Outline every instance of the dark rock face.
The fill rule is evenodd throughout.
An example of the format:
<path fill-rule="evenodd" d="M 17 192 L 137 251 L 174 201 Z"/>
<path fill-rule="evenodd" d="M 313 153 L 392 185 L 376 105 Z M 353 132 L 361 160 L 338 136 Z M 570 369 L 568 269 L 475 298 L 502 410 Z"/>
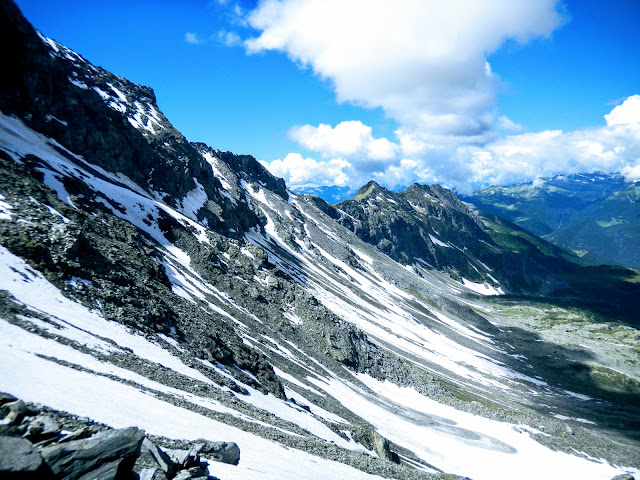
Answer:
<path fill-rule="evenodd" d="M 578 258 L 566 260 L 570 255 L 501 218 L 487 215 L 461 202 L 453 192 L 438 185 L 431 186 L 414 184 L 401 193 L 394 193 L 370 181 L 353 199 L 341 202 L 335 206 L 319 205 L 322 210 L 368 243 L 402 264 L 422 266 L 446 272 L 453 278 L 496 286 L 497 282 L 508 292 L 540 295 L 555 292 L 563 283 L 559 275 L 576 270 Z"/>
<path fill-rule="evenodd" d="M 24 439 L 14 437 L 0 436 L 0 475 L 3 478 L 30 478 L 34 479 L 41 478 L 52 478 L 51 474 L 43 463 L 43 459 L 41 455 L 33 446 L 30 442 Z"/>
<path fill-rule="evenodd" d="M 200 154 L 168 121 L 157 106 L 154 93 L 150 88 L 137 85 L 91 64 L 71 50 L 45 38 L 35 31 L 12 2 L 5 1 L 0 12 L 0 37 L 10 51 L 3 64 L 5 70 L 10 73 L 0 80 L 0 108 L 5 114 L 18 116 L 31 128 L 58 141 L 61 145 L 106 170 L 123 174 L 149 193 L 160 197 L 169 205 L 179 207 L 190 192 L 202 191 L 208 199 L 197 212 L 198 220 L 206 220 L 210 229 L 222 231 L 231 236 L 238 236 L 259 222 L 259 218 L 248 208 L 241 216 L 221 193 L 221 184 Z M 247 176 L 272 187 L 286 197 L 285 182 L 272 176 L 252 157 L 219 152 L 238 169 L 246 169 Z"/>
<path fill-rule="evenodd" d="M 39 415 L 30 422 L 25 436 L 31 441 L 35 443 L 52 438 L 54 438 L 58 436 L 61 430 L 60 425 L 51 418 L 45 415 Z"/>
<path fill-rule="evenodd" d="M 256 183 L 275 193 L 281 197 L 286 201 L 289 197 L 284 180 L 274 176 L 256 160 L 253 156 L 247 155 L 237 155 L 230 152 L 224 152 L 217 150 L 213 150 L 201 143 L 192 144 L 200 151 L 207 149 L 220 159 L 235 173 L 240 176 L 249 183 Z"/>
<path fill-rule="evenodd" d="M 141 477 L 158 480 L 164 480 L 175 475 L 176 469 L 176 465 L 169 456 L 161 449 L 154 444 L 148 439 L 144 438 L 141 447 L 140 455 L 136 461 L 133 470 Z"/>
<path fill-rule="evenodd" d="M 130 471 L 139 453 L 145 432 L 134 427 L 125 429 L 104 431 L 88 439 L 72 441 L 62 444 L 44 448 L 41 453 L 44 459 L 55 475 L 69 479 L 100 478 L 109 480 L 124 477 L 123 472 Z"/>
<path fill-rule="evenodd" d="M 376 246 L 381 251 L 400 263 L 410 265 L 418 261 L 425 262 L 434 268 L 453 273 L 453 277 L 462 276 L 472 281 L 481 282 L 487 280 L 468 264 L 474 261 L 467 251 L 483 241 L 492 246 L 492 240 L 471 217 L 469 212 L 453 193 L 439 186 L 414 185 L 398 195 L 372 182 L 368 182 L 353 199 L 339 203 L 336 207 L 344 213 L 339 221 L 366 242 Z"/>
<path fill-rule="evenodd" d="M 7 192 L 7 199 L 15 206 L 15 211 L 30 222 L 0 222 L 0 242 L 11 251 L 30 261 L 36 269 L 47 272 L 48 279 L 70 295 L 92 308 L 100 304 L 103 316 L 143 331 L 169 333 L 173 327 L 182 337 L 191 339 L 196 354 L 200 357 L 248 370 L 259 379 L 256 388 L 284 398 L 283 388 L 269 364 L 263 356 L 243 343 L 231 326 L 209 315 L 172 293 L 171 284 L 165 272 L 157 246 L 137 228 L 112 214 L 102 204 L 95 202 L 83 203 L 87 211 L 74 208 L 59 200 L 55 193 L 40 182 L 34 165 L 22 165 L 13 161 L 0 152 L 0 164 L 3 174 L 0 178 L 0 190 Z M 181 246 L 190 251 L 202 248 L 176 221 L 167 230 Z M 211 270 L 211 256 L 216 256 L 215 251 L 209 250 L 203 257 L 206 270 Z M 66 222 L 60 217 L 50 215 L 49 206 L 71 221 Z M 215 282 L 226 272 L 215 270 L 211 280 Z M 73 277 L 87 280 L 71 287 L 69 282 Z M 83 186 L 85 200 L 94 193 Z M 226 241 L 220 236 L 220 249 L 224 251 Z"/>

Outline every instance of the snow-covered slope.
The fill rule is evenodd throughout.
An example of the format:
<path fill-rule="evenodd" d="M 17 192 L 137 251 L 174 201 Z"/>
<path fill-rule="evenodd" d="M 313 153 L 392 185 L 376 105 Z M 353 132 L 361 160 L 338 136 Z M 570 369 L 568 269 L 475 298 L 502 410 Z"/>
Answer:
<path fill-rule="evenodd" d="M 118 120 L 106 134 L 97 128 L 92 138 L 106 142 L 94 157 L 85 137 L 52 99 L 24 116 L 29 107 L 4 101 L 0 129 L 0 391 L 114 426 L 139 426 L 151 434 L 174 438 L 235 441 L 242 451 L 239 466 L 212 464 L 209 472 L 220 479 L 445 478 L 444 473 L 479 479 L 560 478 L 609 479 L 625 471 L 640 474 L 636 377 L 632 367 L 620 374 L 626 383 L 618 398 L 595 381 L 564 378 L 564 372 L 545 368 L 539 357 L 524 348 L 534 343 L 543 357 L 550 351 L 576 371 L 587 362 L 578 353 L 506 324 L 507 317 L 487 294 L 500 293 L 499 285 L 457 281 L 421 261 L 405 267 L 357 236 L 325 211 L 315 198 L 292 194 L 253 159 L 186 142 L 161 114 L 150 92 L 96 68 L 59 44 L 33 33 L 31 55 L 41 50 L 59 71 L 66 71 L 67 95 L 91 104 L 94 126 L 109 118 Z M 122 161 L 105 161 L 106 147 L 128 144 L 130 159 L 147 156 L 137 173 Z M 165 172 L 154 177 L 155 168 L 171 169 L 177 176 L 169 186 Z M 388 439 L 393 456 L 385 458 L 381 437 Z M 604 368 L 608 361 L 592 357 L 588 360 Z M 436 238 L 448 249 L 448 238 Z"/>

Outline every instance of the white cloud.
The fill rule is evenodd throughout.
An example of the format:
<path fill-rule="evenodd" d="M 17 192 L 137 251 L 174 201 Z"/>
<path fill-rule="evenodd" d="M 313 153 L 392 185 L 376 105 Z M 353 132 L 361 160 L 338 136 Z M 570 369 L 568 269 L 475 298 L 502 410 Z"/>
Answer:
<path fill-rule="evenodd" d="M 408 132 L 427 130 L 436 135 L 469 138 L 473 141 L 486 140 L 493 128 L 495 117 L 493 109 L 497 79 L 486 60 L 487 56 L 496 50 L 509 38 L 523 43 L 537 36 L 547 36 L 563 22 L 556 10 L 557 0 L 450 0 L 446 1 L 396 0 L 261 0 L 257 8 L 248 14 L 249 24 L 259 32 L 258 36 L 244 42 L 249 53 L 273 50 L 283 51 L 293 60 L 304 66 L 309 66 L 320 76 L 331 80 L 339 101 L 346 101 L 372 108 L 380 107 Z"/>
<path fill-rule="evenodd" d="M 625 100 L 621 105 L 617 106 L 607 115 L 605 115 L 605 119 L 608 125 L 635 124 L 640 123 L 640 95 L 633 95 Z"/>
<path fill-rule="evenodd" d="M 504 130 L 511 132 L 518 133 L 524 131 L 524 127 L 521 125 L 515 122 L 506 116 L 502 115 L 498 117 L 498 126 Z"/>
<path fill-rule="evenodd" d="M 305 158 L 297 153 L 290 153 L 283 159 L 278 159 L 269 163 L 261 162 L 266 167 L 275 175 L 284 178 L 289 187 L 312 185 L 315 186 L 330 185 L 347 186 L 352 176 L 347 171 L 352 167 L 347 161 L 340 159 L 332 159 L 328 161 L 317 161 L 311 158 Z"/>
<path fill-rule="evenodd" d="M 308 150 L 322 153 L 324 157 L 337 156 L 346 156 L 355 157 L 353 161 L 368 163 L 393 159 L 396 155 L 397 145 L 384 138 L 374 138 L 372 134 L 372 128 L 359 121 L 344 121 L 333 127 L 326 124 L 321 124 L 316 127 L 310 125 L 298 126 L 290 129 L 289 136 Z"/>
<path fill-rule="evenodd" d="M 243 42 L 240 36 L 234 32 L 224 30 L 220 30 L 217 36 L 219 41 L 220 41 L 225 45 L 230 47 L 239 45 Z"/>
<path fill-rule="evenodd" d="M 203 40 L 199 38 L 197 34 L 190 32 L 186 32 L 184 38 L 185 42 L 189 43 L 190 44 L 198 44 L 203 43 Z"/>
<path fill-rule="evenodd" d="M 640 159 L 637 164 L 633 166 L 627 166 L 622 169 L 620 173 L 626 177 L 630 181 L 640 181 Z"/>
<path fill-rule="evenodd" d="M 621 172 L 630 178 L 640 173 L 638 166 L 640 162 L 640 95 L 633 95 L 605 116 L 606 126 L 585 128 L 569 132 L 553 130 L 509 136 L 487 144 L 483 147 L 459 147 L 452 157 L 452 164 L 460 171 L 465 170 L 471 182 L 503 184 L 523 179 L 533 179 L 537 177 L 568 173 L 603 171 L 608 172 Z"/>
<path fill-rule="evenodd" d="M 594 171 L 620 172 L 631 180 L 640 179 L 640 95 L 633 95 L 605 116 L 606 124 L 567 132 L 552 130 L 514 135 L 496 139 L 479 146 L 434 141 L 434 136 L 398 129 L 395 133 L 397 141 L 373 137 L 371 128 L 359 122 L 343 122 L 333 127 L 326 125 L 297 127 L 291 131 L 291 137 L 307 149 L 321 154 L 327 161 L 318 161 L 291 153 L 283 160 L 277 160 L 266 166 L 275 174 L 284 177 L 289 184 L 346 185 L 357 188 L 372 178 L 389 187 L 404 186 L 416 182 L 425 183 L 440 182 L 467 194 L 475 184 L 504 184 L 527 179 L 533 180 L 541 176 Z M 367 156 L 379 146 L 383 160 L 378 161 Z"/>

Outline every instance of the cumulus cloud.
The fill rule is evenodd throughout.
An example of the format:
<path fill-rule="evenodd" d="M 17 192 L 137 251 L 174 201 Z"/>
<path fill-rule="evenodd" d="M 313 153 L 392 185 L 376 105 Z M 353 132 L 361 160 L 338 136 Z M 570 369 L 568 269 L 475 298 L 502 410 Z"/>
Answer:
<path fill-rule="evenodd" d="M 503 115 L 498 117 L 498 126 L 504 130 L 517 133 L 522 132 L 525 130 L 523 126 L 515 122 L 506 116 Z"/>
<path fill-rule="evenodd" d="M 373 162 L 389 160 L 396 157 L 397 145 L 385 138 L 374 138 L 372 134 L 372 128 L 359 121 L 344 121 L 333 127 L 326 124 L 321 124 L 316 127 L 308 125 L 293 127 L 289 133 L 290 137 L 308 150 L 322 153 L 324 157 L 337 156 L 353 156 L 356 163 L 365 162 L 369 165 Z"/>
<path fill-rule="evenodd" d="M 517 134 L 496 139 L 480 146 L 451 143 L 433 143 L 433 137 L 397 129 L 395 142 L 373 136 L 371 128 L 359 122 L 343 122 L 333 127 L 327 125 L 295 127 L 289 134 L 305 149 L 318 153 L 327 160 L 319 161 L 293 154 L 266 165 L 275 174 L 283 177 L 292 185 L 306 184 L 351 186 L 355 188 L 373 178 L 389 187 L 405 186 L 415 182 L 426 183 L 439 182 L 468 194 L 475 185 L 505 184 L 525 179 L 533 180 L 541 176 L 594 171 L 620 172 L 631 180 L 640 180 L 640 95 L 632 95 L 605 116 L 603 125 L 566 132 L 555 130 Z M 381 157 L 384 161 L 373 161 L 367 156 L 378 144 L 383 145 Z"/>
<path fill-rule="evenodd" d="M 347 172 L 352 168 L 348 161 L 340 159 L 333 159 L 326 161 L 317 161 L 311 158 L 305 158 L 301 155 L 297 153 L 290 153 L 283 159 L 278 159 L 268 163 L 262 162 L 274 175 L 285 178 L 289 187 L 313 185 L 312 186 L 332 185 L 345 186 L 350 185 L 350 180 L 353 176 Z"/>
<path fill-rule="evenodd" d="M 615 107 L 609 114 L 605 115 L 606 124 L 612 126 L 612 125 L 635 124 L 640 123 L 640 95 L 633 95 L 625 100 L 622 104 Z"/>
<path fill-rule="evenodd" d="M 487 184 L 503 184 L 523 179 L 533 179 L 537 177 L 568 173 L 604 171 L 609 172 L 621 172 L 629 178 L 636 178 L 640 173 L 640 95 L 635 95 L 630 97 L 605 116 L 606 126 L 590 127 L 568 132 L 553 130 L 509 136 L 487 144 L 483 147 L 459 147 L 451 158 L 451 164 L 455 170 L 467 175 L 471 182 Z"/>
<path fill-rule="evenodd" d="M 497 80 L 485 58 L 510 38 L 522 43 L 539 36 L 547 36 L 563 22 L 556 8 L 558 0 L 487 0 L 480 2 L 473 0 L 450 0 L 443 2 L 415 0 L 262 0 L 248 16 L 248 23 L 260 34 L 244 42 L 249 53 L 273 50 L 285 52 L 291 59 L 304 66 L 310 66 L 318 75 L 331 81 L 339 101 L 346 101 L 372 108 L 380 107 L 406 130 L 427 130 L 437 135 L 467 137 L 473 141 L 486 140 L 494 125 L 495 115 L 493 109 Z"/>
<path fill-rule="evenodd" d="M 468 192 L 472 186 L 494 183 L 499 184 L 563 173 L 595 171 L 621 171 L 630 178 L 640 177 L 640 95 L 631 96 L 605 116 L 603 124 L 568 132 L 557 130 L 525 133 L 524 127 L 497 111 L 496 93 L 500 80 L 486 60 L 507 41 L 526 42 L 539 37 L 547 37 L 563 23 L 561 0 L 450 0 L 446 1 L 404 0 L 260 0 L 257 7 L 242 16 L 255 34 L 243 43 L 248 53 L 281 51 L 303 68 L 309 68 L 332 85 L 338 100 L 369 108 L 381 108 L 397 125 L 394 138 L 376 137 L 370 127 L 358 121 L 292 127 L 288 135 L 305 150 L 267 164 L 272 172 L 285 178 L 290 184 L 343 185 L 357 186 L 374 177 L 389 187 L 418 182 L 439 182 Z"/>
<path fill-rule="evenodd" d="M 622 169 L 620 173 L 626 177 L 630 181 L 640 181 L 640 160 L 635 166 L 627 166 Z"/>

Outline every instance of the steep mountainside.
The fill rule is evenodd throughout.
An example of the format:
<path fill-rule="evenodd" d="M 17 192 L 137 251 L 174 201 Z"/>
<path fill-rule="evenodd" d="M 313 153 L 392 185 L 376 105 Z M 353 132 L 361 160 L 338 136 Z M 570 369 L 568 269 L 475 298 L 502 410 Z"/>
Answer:
<path fill-rule="evenodd" d="M 221 479 L 454 479 L 458 475 L 480 480 L 559 478 L 609 479 L 622 473 L 640 474 L 640 380 L 637 330 L 584 309 L 547 303 L 482 296 L 509 288 L 508 276 L 491 278 L 500 265 L 480 262 L 503 258 L 501 244 L 480 219 L 443 188 L 415 186 L 396 198 L 398 225 L 408 225 L 406 239 L 429 240 L 423 257 L 382 243 L 378 229 L 397 234 L 380 217 L 368 219 L 331 206 L 316 197 L 294 194 L 253 159 L 187 141 L 160 112 L 152 91 L 96 67 L 72 51 L 36 32 L 10 1 L 0 3 L 0 30 L 7 52 L 8 74 L 0 77 L 0 393 L 0 451 L 0 477 L 25 459 L 4 445 L 33 439 L 48 469 L 58 471 L 50 451 L 62 452 L 66 440 L 107 428 L 140 427 L 123 431 L 167 448 L 203 449 L 195 440 L 235 442 L 240 450 L 239 463 L 209 463 L 209 474 Z M 167 471 L 163 455 L 146 452 L 153 467 L 129 464 L 137 478 L 202 478 L 202 470 Z M 46 426 L 62 418 L 61 424 L 83 426 L 78 432 L 57 432 L 42 442 L 35 442 Z M 372 183 L 355 202 L 389 194 Z M 415 231 L 410 208 L 435 226 Z M 477 246 L 486 242 L 494 258 Z M 8 401 L 16 397 L 37 406 Z"/>
<path fill-rule="evenodd" d="M 594 264 L 612 264 L 640 268 L 640 182 L 626 184 L 619 189 L 610 193 L 575 216 L 570 223 L 547 237 L 551 241 L 556 244 L 573 250 L 584 259 Z"/>
<path fill-rule="evenodd" d="M 413 185 L 401 193 L 394 193 L 370 181 L 352 200 L 343 201 L 335 206 L 334 218 L 365 241 L 404 265 L 422 265 L 437 269 L 466 284 L 481 284 L 487 292 L 503 292 L 533 294 L 551 294 L 564 283 L 558 275 L 576 270 L 578 259 L 502 219 L 470 208 L 464 204 L 449 190 L 438 185 Z"/>
<path fill-rule="evenodd" d="M 477 191 L 465 199 L 483 210 L 506 218 L 537 235 L 542 236 L 557 245 L 571 250 L 588 262 L 595 264 L 612 264 L 640 268 L 640 206 L 639 199 L 640 182 L 628 182 L 621 175 L 597 174 L 578 174 L 541 179 L 533 183 L 522 183 L 506 187 L 491 187 Z"/>

